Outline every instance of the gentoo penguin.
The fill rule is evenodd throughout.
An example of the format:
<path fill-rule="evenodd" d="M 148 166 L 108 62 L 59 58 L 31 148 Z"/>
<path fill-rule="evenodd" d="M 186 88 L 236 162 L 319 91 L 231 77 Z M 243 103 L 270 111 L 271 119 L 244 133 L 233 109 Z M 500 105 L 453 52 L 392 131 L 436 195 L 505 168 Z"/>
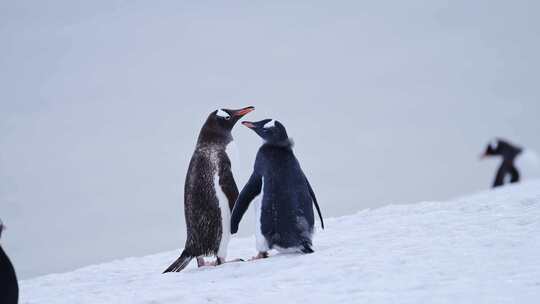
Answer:
<path fill-rule="evenodd" d="M 223 109 L 214 111 L 209 115 L 200 132 L 194 153 L 191 159 L 185 181 L 184 200 L 184 207 L 187 230 L 187 237 L 184 250 L 176 261 L 163 272 L 178 272 L 184 269 L 192 259 L 196 258 L 199 267 L 206 265 L 218 265 L 224 263 L 227 255 L 227 248 L 230 237 L 230 213 L 238 196 L 238 190 L 231 169 L 231 163 L 226 151 L 226 146 L 233 140 L 231 131 L 235 124 L 245 115 L 254 110 L 254 106 L 236 110 Z M 217 256 L 216 264 L 205 264 L 204 256 Z"/>
<path fill-rule="evenodd" d="M 262 192 L 262 198 L 255 207 L 256 215 L 256 248 L 259 254 L 253 259 L 266 258 L 270 249 L 276 249 L 280 251 L 300 251 L 304 253 L 312 253 L 312 237 L 314 226 L 314 220 L 313 203 L 316 208 L 320 219 L 322 228 L 324 229 L 324 222 L 313 190 L 292 150 L 293 144 L 287 135 L 286 129 L 280 122 L 268 119 L 257 122 L 243 122 L 242 124 L 256 132 L 264 141 L 257 154 L 253 172 L 247 183 L 242 190 L 235 205 L 231 218 L 231 233 L 236 233 L 242 217 L 252 200 Z"/>
<path fill-rule="evenodd" d="M 511 183 L 515 183 L 520 180 L 520 176 L 519 172 L 515 166 L 515 159 L 523 152 L 522 148 L 516 146 L 500 138 L 496 138 L 491 141 L 486 148 L 485 152 L 482 154 L 481 158 L 484 158 L 494 156 L 502 156 L 502 162 L 496 174 L 494 182 L 492 187 L 496 187 L 501 186 L 509 181 Z"/>
<path fill-rule="evenodd" d="M 0 245 L 0 303 L 5 304 L 14 304 L 18 303 L 18 294 L 19 292 L 17 280 L 14 268 L 8 257 Z M 4 227 L 0 220 L 0 238 Z"/>

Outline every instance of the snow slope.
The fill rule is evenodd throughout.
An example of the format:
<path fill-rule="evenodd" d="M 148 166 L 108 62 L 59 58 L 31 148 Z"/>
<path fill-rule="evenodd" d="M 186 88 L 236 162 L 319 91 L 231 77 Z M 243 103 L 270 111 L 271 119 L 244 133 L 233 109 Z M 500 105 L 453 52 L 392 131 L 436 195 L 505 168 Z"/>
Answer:
<path fill-rule="evenodd" d="M 309 255 L 274 255 L 268 259 L 254 262 L 232 263 L 221 266 L 196 269 L 193 262 L 184 272 L 164 275 L 159 273 L 178 256 L 178 251 L 137 258 L 131 258 L 83 268 L 69 273 L 49 275 L 22 281 L 22 303 L 288 303 L 306 302 L 317 303 L 536 303 L 540 297 L 540 180 L 443 202 L 425 202 L 412 205 L 394 205 L 374 210 L 365 210 L 354 215 L 328 220 L 326 231 L 318 231 L 315 241 L 316 253 Z M 230 245 L 230 257 L 248 257 L 254 254 L 254 238 L 233 239 Z"/>

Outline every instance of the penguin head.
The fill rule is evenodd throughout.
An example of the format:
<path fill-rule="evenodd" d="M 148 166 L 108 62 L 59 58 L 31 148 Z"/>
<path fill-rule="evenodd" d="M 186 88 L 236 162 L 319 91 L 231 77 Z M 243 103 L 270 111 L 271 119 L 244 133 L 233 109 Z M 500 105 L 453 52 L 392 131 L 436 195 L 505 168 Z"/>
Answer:
<path fill-rule="evenodd" d="M 481 157 L 482 158 L 497 156 L 501 156 L 505 159 L 512 159 L 520 153 L 523 152 L 521 148 L 514 145 L 505 140 L 499 138 L 495 138 L 490 141 Z"/>
<path fill-rule="evenodd" d="M 228 142 L 232 141 L 232 137 L 231 132 L 234 126 L 241 118 L 255 109 L 252 105 L 244 108 L 235 110 L 229 109 L 219 109 L 212 112 L 208 117 L 202 129 L 199 137 L 199 141 L 203 141 Z"/>
<path fill-rule="evenodd" d="M 252 122 L 246 121 L 242 122 L 243 125 L 251 129 L 256 133 L 267 143 L 272 143 L 276 144 L 283 143 L 290 143 L 287 133 L 285 128 L 279 121 L 271 119 L 266 119 L 256 122 Z"/>

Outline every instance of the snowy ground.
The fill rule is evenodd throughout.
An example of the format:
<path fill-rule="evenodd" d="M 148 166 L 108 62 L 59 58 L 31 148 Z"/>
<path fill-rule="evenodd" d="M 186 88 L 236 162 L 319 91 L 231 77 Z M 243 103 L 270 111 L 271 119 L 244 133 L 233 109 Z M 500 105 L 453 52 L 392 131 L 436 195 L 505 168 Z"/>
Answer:
<path fill-rule="evenodd" d="M 327 220 L 327 230 L 317 233 L 315 241 L 316 253 L 309 255 L 274 255 L 269 259 L 252 262 L 226 264 L 219 267 L 196 269 L 193 264 L 184 272 L 164 275 L 160 272 L 177 257 L 178 251 L 137 258 L 130 258 L 105 264 L 86 267 L 69 273 L 48 275 L 21 282 L 22 303 L 290 303 L 308 302 L 313 303 L 536 303 L 540 297 L 540 180 L 494 191 L 490 191 L 447 202 L 427 202 L 410 205 L 390 206 L 374 210 L 368 210 L 349 216 Z M 254 254 L 254 239 L 233 239 L 230 246 L 230 257 L 248 257 Z"/>

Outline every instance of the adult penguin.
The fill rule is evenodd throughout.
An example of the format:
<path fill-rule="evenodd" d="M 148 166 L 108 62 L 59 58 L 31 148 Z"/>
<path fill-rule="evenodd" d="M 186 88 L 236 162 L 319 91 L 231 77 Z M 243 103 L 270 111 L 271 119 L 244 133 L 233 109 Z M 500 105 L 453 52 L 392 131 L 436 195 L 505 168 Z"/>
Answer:
<path fill-rule="evenodd" d="M 316 208 L 320 219 L 322 228 L 324 229 L 324 222 L 313 190 L 292 150 L 293 144 L 288 137 L 285 127 L 279 122 L 268 119 L 257 122 L 242 122 L 245 126 L 251 129 L 261 137 L 264 141 L 257 154 L 253 172 L 248 182 L 242 190 L 234 207 L 231 219 L 231 233 L 236 233 L 242 217 L 252 200 L 262 192 L 262 198 L 255 207 L 256 215 L 256 246 L 258 253 L 253 259 L 266 258 L 270 249 L 276 249 L 280 251 L 300 251 L 304 253 L 312 253 L 312 238 L 314 227 L 314 220 L 313 203 Z"/>
<path fill-rule="evenodd" d="M 178 259 L 163 272 L 178 272 L 184 269 L 192 259 L 196 257 L 199 268 L 206 265 L 220 265 L 226 261 L 228 243 L 230 238 L 230 213 L 238 196 L 238 190 L 231 169 L 231 163 L 226 151 L 227 146 L 233 139 L 231 133 L 233 127 L 243 116 L 254 110 L 254 106 L 237 110 L 221 109 L 210 113 L 200 132 L 194 153 L 191 159 L 185 181 L 184 200 L 184 206 L 187 229 L 187 235 L 185 247 Z M 204 260 L 204 256 L 217 256 L 216 263 L 207 264 Z"/>
<path fill-rule="evenodd" d="M 18 303 L 18 298 L 19 290 L 18 286 L 17 279 L 14 268 L 8 257 L 0 245 L 0 303 L 5 304 L 14 304 Z M 0 220 L 0 238 L 4 227 Z"/>
<path fill-rule="evenodd" d="M 523 149 L 512 144 L 500 138 L 496 138 L 491 141 L 486 148 L 485 151 L 481 157 L 482 158 L 497 156 L 502 156 L 502 162 L 496 174 L 495 179 L 493 183 L 493 188 L 501 186 L 507 183 L 514 183 L 519 182 L 520 178 L 520 174 L 518 170 L 515 165 L 515 161 L 518 156 L 522 153 Z"/>

